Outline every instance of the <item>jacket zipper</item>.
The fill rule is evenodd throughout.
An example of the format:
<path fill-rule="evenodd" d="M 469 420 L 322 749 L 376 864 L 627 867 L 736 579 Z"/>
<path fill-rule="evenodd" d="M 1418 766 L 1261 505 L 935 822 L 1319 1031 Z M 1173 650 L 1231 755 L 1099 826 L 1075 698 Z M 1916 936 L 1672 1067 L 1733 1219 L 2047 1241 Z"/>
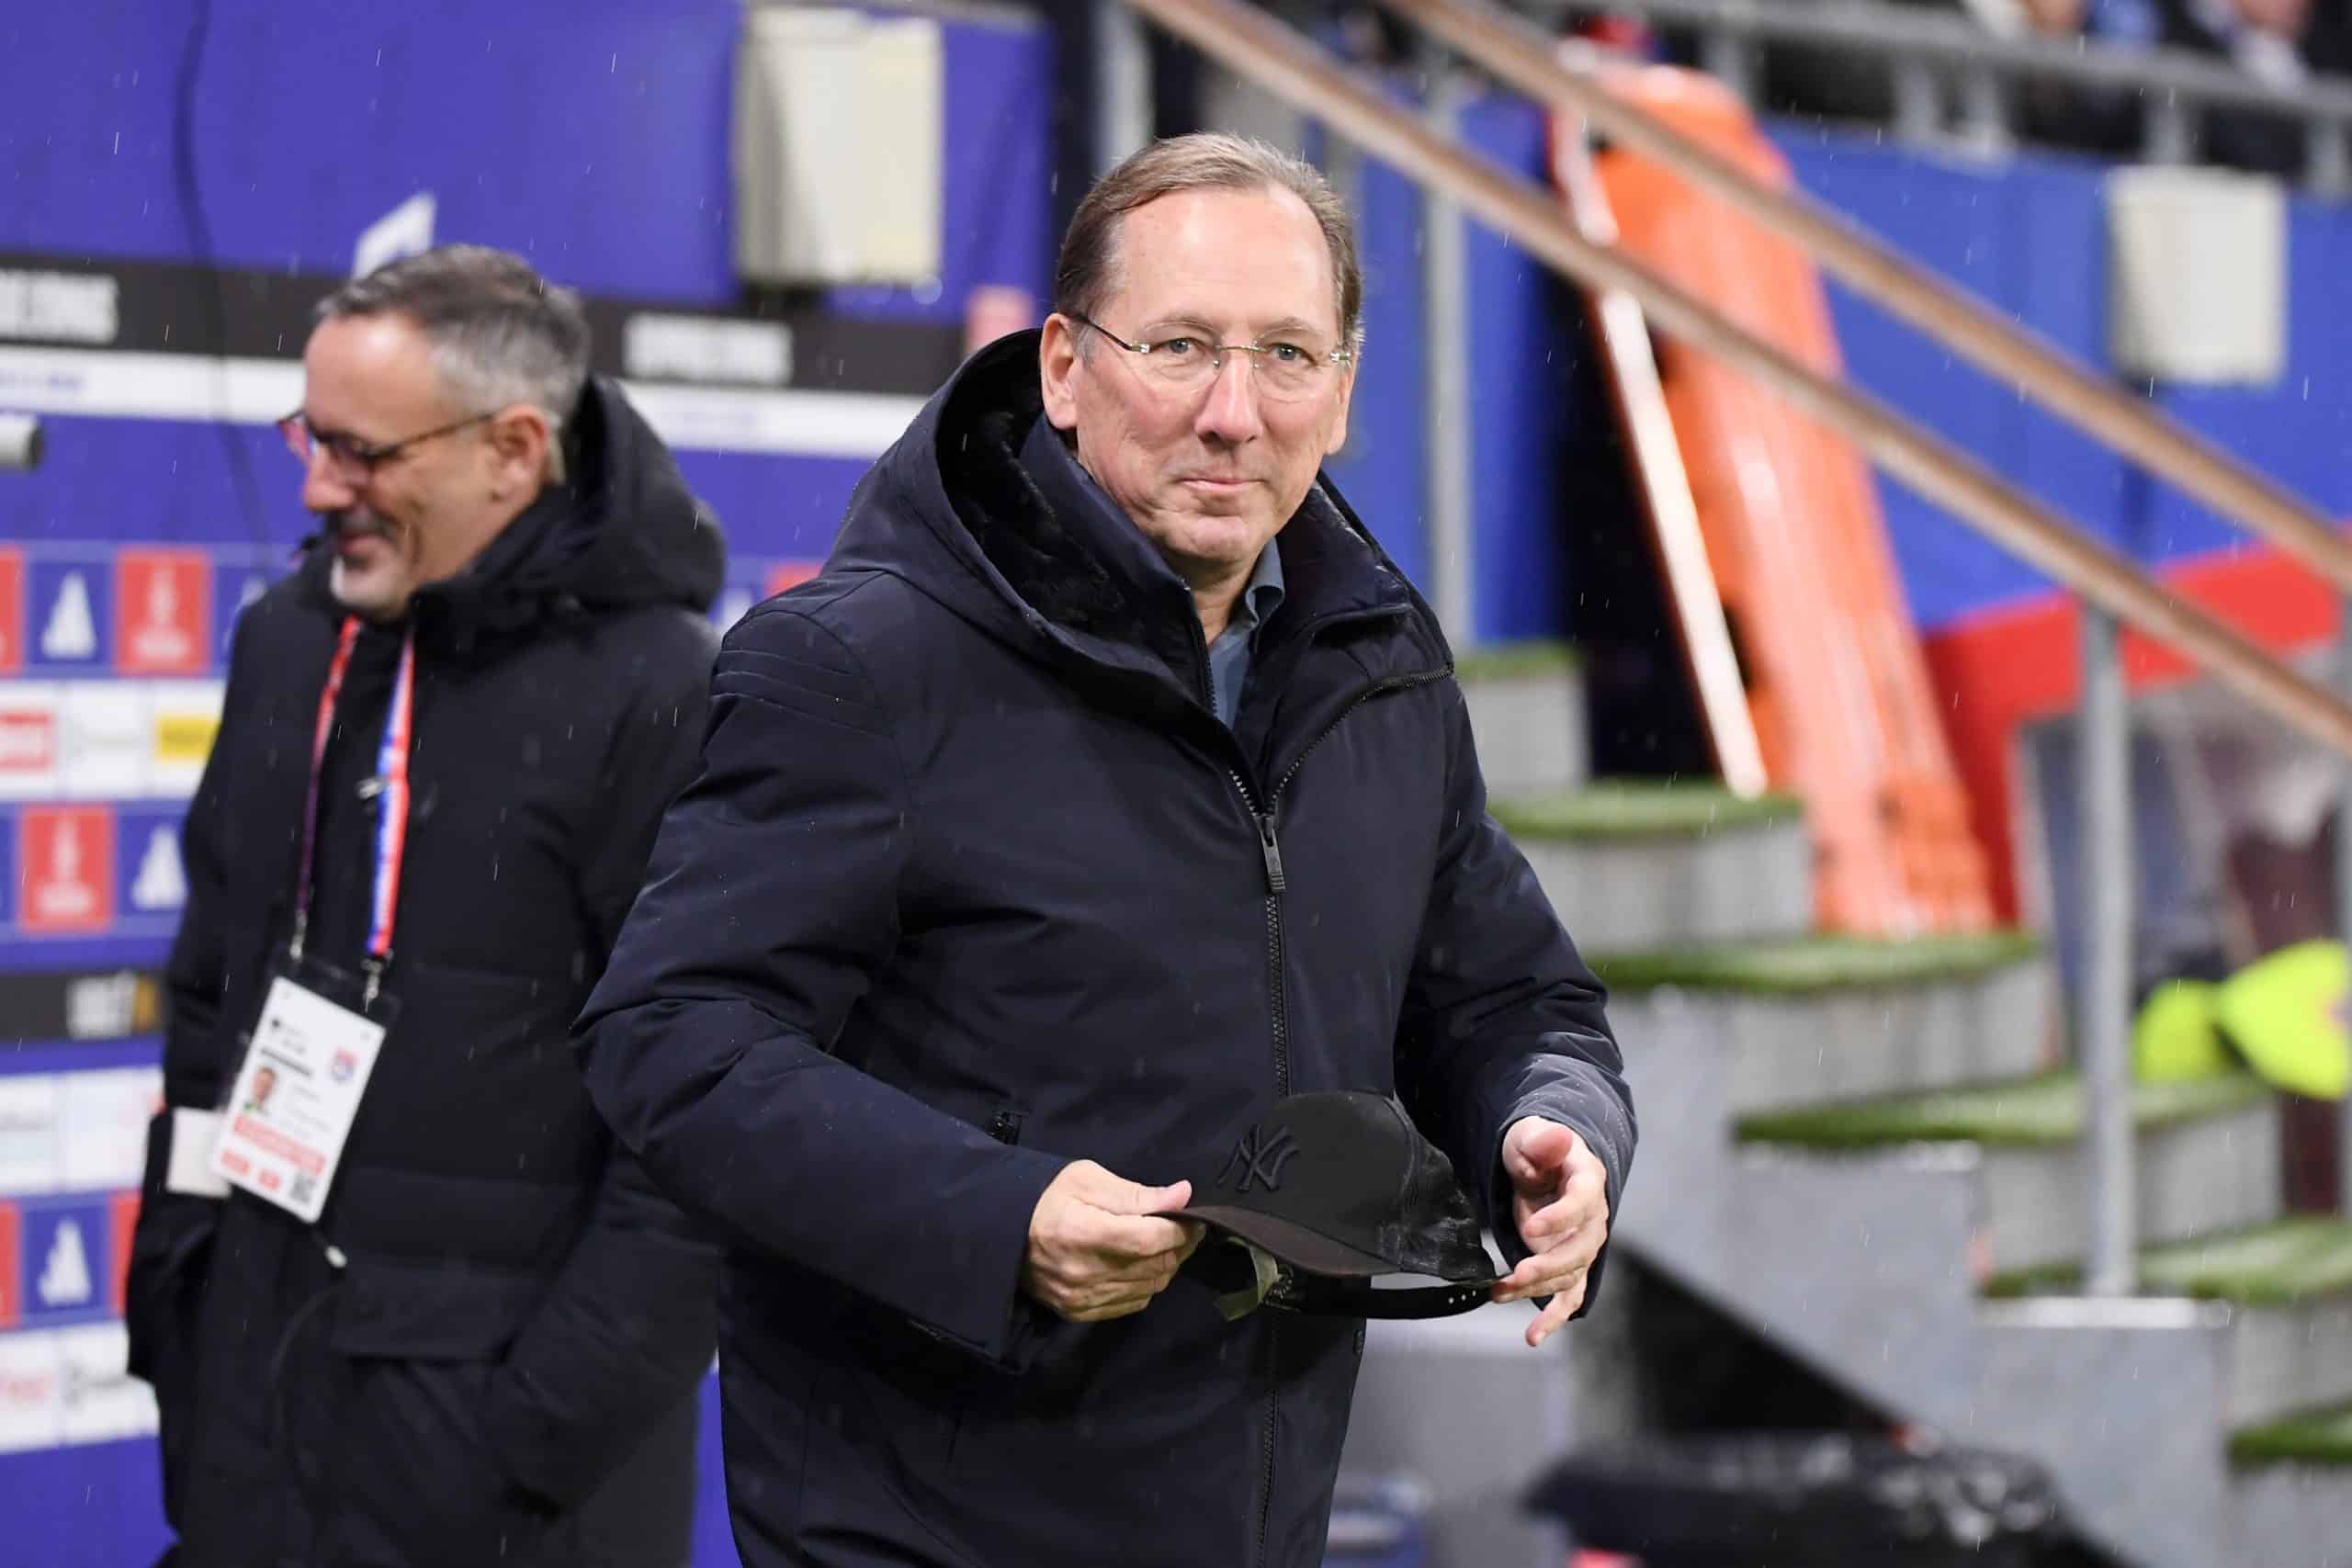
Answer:
<path fill-rule="evenodd" d="M 1269 1388 L 1262 1444 L 1263 1475 L 1254 1563 L 1262 1568 L 1267 1560 L 1267 1542 L 1275 1478 L 1275 1450 L 1278 1416 L 1279 1382 L 1276 1366 L 1279 1350 L 1279 1324 L 1270 1318 L 1267 1323 L 1267 1352 Z"/>
<path fill-rule="evenodd" d="M 1264 899 L 1277 1099 L 1289 1093 L 1289 1073 L 1285 966 L 1280 898 L 1286 886 L 1271 798 L 1267 809 L 1261 813 L 1249 785 L 1238 769 L 1228 773 L 1256 825 L 1268 887 Z"/>
<path fill-rule="evenodd" d="M 1287 1097 L 1290 1088 L 1284 942 L 1281 911 L 1282 897 L 1287 886 L 1276 825 L 1280 798 L 1310 755 L 1358 706 L 1375 696 L 1434 682 L 1444 676 L 1442 671 L 1377 682 L 1353 697 L 1295 758 L 1267 796 L 1262 809 L 1239 769 L 1227 772 L 1258 831 L 1267 886 L 1265 903 L 1277 1098 Z"/>
<path fill-rule="evenodd" d="M 1287 884 L 1275 823 L 1282 794 L 1313 751 L 1357 706 L 1377 695 L 1430 683 L 1444 677 L 1442 671 L 1419 675 L 1394 678 L 1373 684 L 1351 699 L 1291 762 L 1268 795 L 1262 811 L 1239 769 L 1227 772 L 1257 829 L 1267 885 L 1265 900 L 1277 1099 L 1287 1097 L 1290 1088 L 1285 962 L 1281 905 Z M 1267 1325 L 1269 1389 L 1262 1438 L 1263 1472 L 1254 1562 L 1264 1564 L 1274 1483 L 1280 1383 L 1277 1370 L 1279 1324 L 1269 1318 Z"/>

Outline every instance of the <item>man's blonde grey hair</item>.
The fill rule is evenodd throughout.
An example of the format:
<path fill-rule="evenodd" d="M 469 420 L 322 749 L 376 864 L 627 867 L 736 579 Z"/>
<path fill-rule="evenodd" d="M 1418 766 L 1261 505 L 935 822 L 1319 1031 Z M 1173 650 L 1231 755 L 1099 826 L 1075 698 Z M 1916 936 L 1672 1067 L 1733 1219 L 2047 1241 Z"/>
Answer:
<path fill-rule="evenodd" d="M 1121 220 L 1126 213 L 1168 195 L 1194 190 L 1286 190 L 1305 203 L 1322 231 L 1330 258 L 1341 347 L 1359 353 L 1363 343 L 1363 279 L 1353 220 L 1346 206 L 1318 169 L 1259 140 L 1215 132 L 1202 132 L 1159 141 L 1132 155 L 1098 181 L 1080 202 L 1063 238 L 1055 275 L 1054 309 L 1067 316 L 1096 316 L 1117 283 Z"/>
<path fill-rule="evenodd" d="M 590 332 L 581 300 L 575 292 L 549 283 L 519 255 L 481 245 L 446 244 L 389 264 L 328 295 L 315 309 L 317 321 L 399 313 L 416 322 L 430 344 L 433 365 L 451 397 L 469 412 L 486 414 L 520 402 L 540 409 L 559 434 L 548 446 L 547 479 L 559 483 L 565 476 L 561 430 L 575 410 L 589 375 Z"/>

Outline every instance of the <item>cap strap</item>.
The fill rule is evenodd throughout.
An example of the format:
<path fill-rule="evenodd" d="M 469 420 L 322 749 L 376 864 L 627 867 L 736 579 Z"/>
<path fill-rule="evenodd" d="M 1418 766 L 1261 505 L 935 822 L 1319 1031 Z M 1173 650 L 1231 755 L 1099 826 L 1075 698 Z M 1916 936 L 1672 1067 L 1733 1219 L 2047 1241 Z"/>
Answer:
<path fill-rule="evenodd" d="M 1233 1322 L 1250 1314 L 1267 1300 L 1283 1279 L 1284 1269 L 1279 1261 L 1258 1247 L 1238 1237 L 1227 1235 L 1227 1239 L 1245 1250 L 1252 1264 L 1253 1280 L 1250 1285 L 1218 1296 L 1215 1302 L 1225 1321 Z"/>

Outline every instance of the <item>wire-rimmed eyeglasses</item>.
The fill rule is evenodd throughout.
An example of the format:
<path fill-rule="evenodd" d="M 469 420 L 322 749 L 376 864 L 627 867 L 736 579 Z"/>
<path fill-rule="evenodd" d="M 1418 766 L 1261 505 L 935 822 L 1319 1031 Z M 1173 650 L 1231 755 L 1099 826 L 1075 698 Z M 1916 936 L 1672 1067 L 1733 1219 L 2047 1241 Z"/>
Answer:
<path fill-rule="evenodd" d="M 1306 400 L 1333 384 L 1338 370 L 1353 357 L 1347 349 L 1321 350 L 1280 333 L 1249 344 L 1216 344 L 1204 332 L 1174 332 L 1156 341 L 1141 342 L 1126 339 L 1084 315 L 1069 312 L 1071 318 L 1136 357 L 1139 369 L 1153 379 L 1177 389 L 1195 390 L 1209 384 L 1220 373 L 1227 353 L 1239 352 L 1250 355 L 1260 391 L 1268 398 L 1286 401 Z"/>
<path fill-rule="evenodd" d="M 299 411 L 277 421 L 277 427 L 290 452 L 308 468 L 318 452 L 325 452 L 335 473 L 348 483 L 362 484 L 372 478 L 379 468 L 422 444 L 494 418 L 494 414 L 480 413 L 392 442 L 374 444 L 343 432 L 318 429 Z"/>

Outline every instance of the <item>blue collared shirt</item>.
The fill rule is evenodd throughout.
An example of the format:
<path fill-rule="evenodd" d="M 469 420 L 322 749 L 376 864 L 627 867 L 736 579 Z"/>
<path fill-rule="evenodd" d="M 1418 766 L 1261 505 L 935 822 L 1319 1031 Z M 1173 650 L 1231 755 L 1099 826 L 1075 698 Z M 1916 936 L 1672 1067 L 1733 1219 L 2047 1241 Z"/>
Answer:
<path fill-rule="evenodd" d="M 1218 717 L 1229 729 L 1235 723 L 1240 696 L 1247 681 L 1258 631 L 1278 608 L 1285 593 L 1277 540 L 1269 540 L 1242 592 L 1234 604 L 1227 625 L 1208 649 L 1213 706 Z"/>

